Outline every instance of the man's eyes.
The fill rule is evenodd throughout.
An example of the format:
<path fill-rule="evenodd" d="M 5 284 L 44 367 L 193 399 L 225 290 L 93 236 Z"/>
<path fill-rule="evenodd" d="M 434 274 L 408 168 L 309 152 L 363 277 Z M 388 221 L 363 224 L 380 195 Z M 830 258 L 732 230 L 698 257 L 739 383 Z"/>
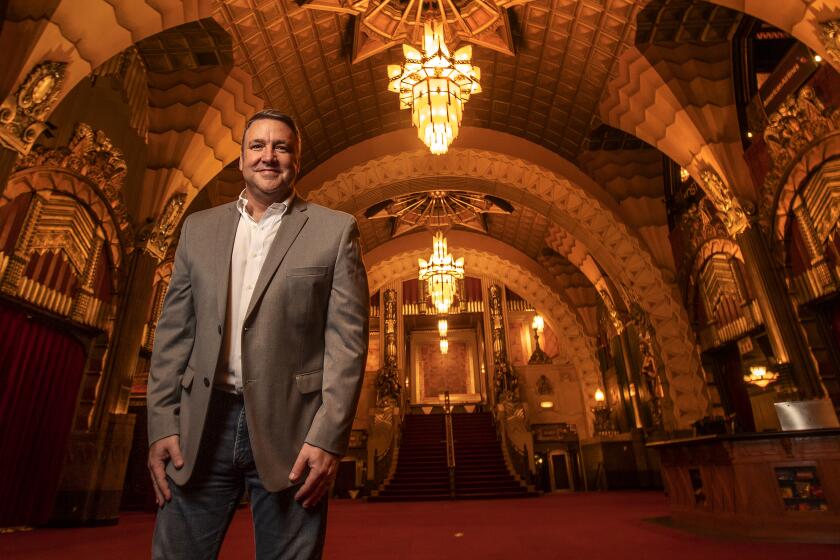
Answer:
<path fill-rule="evenodd" d="M 274 146 L 274 151 L 288 152 L 289 150 L 288 146 L 284 145 L 278 145 Z M 251 146 L 250 144 L 250 149 L 255 150 L 261 150 L 263 149 L 265 145 L 263 144 L 252 144 Z"/>

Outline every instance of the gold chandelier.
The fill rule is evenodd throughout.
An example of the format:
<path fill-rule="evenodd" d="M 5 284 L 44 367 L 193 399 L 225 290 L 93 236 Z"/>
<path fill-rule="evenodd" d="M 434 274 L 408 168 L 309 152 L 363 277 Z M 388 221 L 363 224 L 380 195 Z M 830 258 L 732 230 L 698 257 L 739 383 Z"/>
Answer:
<path fill-rule="evenodd" d="M 744 381 L 763 389 L 780 378 L 778 372 L 769 371 L 766 366 L 760 365 L 754 365 L 749 368 L 750 372 L 748 375 L 744 375 Z"/>
<path fill-rule="evenodd" d="M 480 68 L 471 64 L 472 45 L 464 45 L 451 56 L 444 40 L 444 29 L 442 21 L 425 21 L 422 53 L 408 44 L 403 45 L 405 61 L 402 65 L 389 65 L 387 70 L 390 81 L 388 90 L 400 94 L 400 109 L 411 108 L 413 125 L 418 129 L 418 136 L 429 148 L 434 155 L 446 153 L 450 144 L 458 135 L 464 105 L 473 93 L 480 93 Z"/>
<path fill-rule="evenodd" d="M 464 279 L 464 257 L 455 260 L 451 254 L 447 252 L 447 241 L 442 232 L 438 231 L 433 237 L 433 252 L 430 257 L 429 261 L 418 259 L 420 281 L 426 281 L 429 293 L 433 303 L 439 314 L 446 314 L 454 301 L 457 292 L 456 279 Z"/>

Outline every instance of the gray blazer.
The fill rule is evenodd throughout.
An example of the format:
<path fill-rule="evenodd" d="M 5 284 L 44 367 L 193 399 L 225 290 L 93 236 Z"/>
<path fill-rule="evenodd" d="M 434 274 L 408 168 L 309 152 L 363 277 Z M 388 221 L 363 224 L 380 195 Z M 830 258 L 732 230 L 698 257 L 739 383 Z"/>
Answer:
<path fill-rule="evenodd" d="M 356 222 L 352 216 L 295 198 L 284 217 L 259 275 L 244 322 L 242 337 L 242 371 L 246 414 L 255 462 L 264 488 L 275 492 L 291 486 L 287 477 L 304 442 L 342 456 L 346 451 L 363 377 L 368 343 L 369 296 Z M 156 331 L 147 392 L 149 442 L 178 433 L 185 465 L 177 470 L 169 462 L 166 473 L 178 484 L 186 484 L 194 468 L 219 358 L 226 312 L 231 255 L 240 214 L 233 203 L 190 215 L 184 223 L 176 253 L 172 276 Z"/>

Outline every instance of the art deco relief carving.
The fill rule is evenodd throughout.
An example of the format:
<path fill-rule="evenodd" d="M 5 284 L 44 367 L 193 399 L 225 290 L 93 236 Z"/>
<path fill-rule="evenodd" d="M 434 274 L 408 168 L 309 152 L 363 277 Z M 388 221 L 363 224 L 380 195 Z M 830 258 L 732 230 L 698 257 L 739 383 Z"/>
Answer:
<path fill-rule="evenodd" d="M 820 38 L 826 49 L 827 54 L 833 61 L 835 65 L 840 64 L 840 20 L 836 19 L 823 22 L 819 24 Z"/>
<path fill-rule="evenodd" d="M 0 142 L 23 155 L 28 154 L 34 142 L 47 126 L 45 121 L 60 93 L 65 74 L 67 64 L 62 62 L 45 61 L 34 68 L 15 92 L 4 100 L 0 108 Z"/>
<path fill-rule="evenodd" d="M 383 406 L 391 402 L 398 403 L 401 390 L 399 377 L 397 349 L 397 291 L 393 289 L 386 289 L 383 293 L 383 318 L 384 328 L 383 367 L 379 372 L 376 379 L 377 399 L 378 405 Z"/>
<path fill-rule="evenodd" d="M 833 130 L 840 128 L 840 109 L 830 113 L 811 87 L 806 85 L 797 92 L 790 95 L 784 100 L 776 111 L 768 116 L 768 124 L 764 131 L 763 136 L 771 159 L 771 168 L 765 177 L 761 190 L 759 214 L 763 224 L 769 224 L 772 220 L 776 196 L 783 176 L 790 163 L 796 159 L 801 151 L 812 142 Z"/>
<path fill-rule="evenodd" d="M 706 195 L 714 207 L 727 232 L 734 237 L 746 230 L 749 225 L 746 213 L 739 202 L 734 196 L 732 191 L 723 181 L 717 172 L 708 168 L 700 172 Z"/>
<path fill-rule="evenodd" d="M 488 290 L 489 294 L 491 330 L 493 345 L 494 367 L 494 385 L 497 402 L 510 401 L 519 401 L 518 380 L 508 361 L 506 346 L 502 298 L 502 288 L 494 283 Z"/>
<path fill-rule="evenodd" d="M 129 240 L 133 237 L 131 225 L 123 197 L 122 189 L 127 171 L 127 165 L 120 149 L 116 147 L 102 130 L 95 130 L 87 123 L 79 123 L 68 146 L 51 149 L 41 146 L 36 146 L 26 155 L 18 159 L 15 171 L 38 167 L 57 168 L 72 172 L 86 178 L 96 186 L 111 208 L 122 234 Z"/>
<path fill-rule="evenodd" d="M 169 246 L 173 240 L 173 235 L 182 216 L 185 210 L 186 198 L 186 193 L 179 193 L 174 195 L 168 200 L 160 217 L 150 233 L 146 246 L 147 251 L 158 259 L 163 260 L 167 253 Z"/>

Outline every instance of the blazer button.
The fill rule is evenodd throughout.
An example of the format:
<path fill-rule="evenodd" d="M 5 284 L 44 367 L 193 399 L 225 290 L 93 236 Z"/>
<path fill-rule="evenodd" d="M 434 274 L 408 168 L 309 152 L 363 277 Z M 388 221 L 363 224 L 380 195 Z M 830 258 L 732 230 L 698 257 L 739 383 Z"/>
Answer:
<path fill-rule="evenodd" d="M 208 377 L 204 377 L 203 382 L 203 383 L 205 387 L 209 387 L 210 385 L 210 381 Z"/>
<path fill-rule="evenodd" d="M 218 325 L 218 333 L 221 334 L 222 334 L 222 329 L 221 325 Z"/>

